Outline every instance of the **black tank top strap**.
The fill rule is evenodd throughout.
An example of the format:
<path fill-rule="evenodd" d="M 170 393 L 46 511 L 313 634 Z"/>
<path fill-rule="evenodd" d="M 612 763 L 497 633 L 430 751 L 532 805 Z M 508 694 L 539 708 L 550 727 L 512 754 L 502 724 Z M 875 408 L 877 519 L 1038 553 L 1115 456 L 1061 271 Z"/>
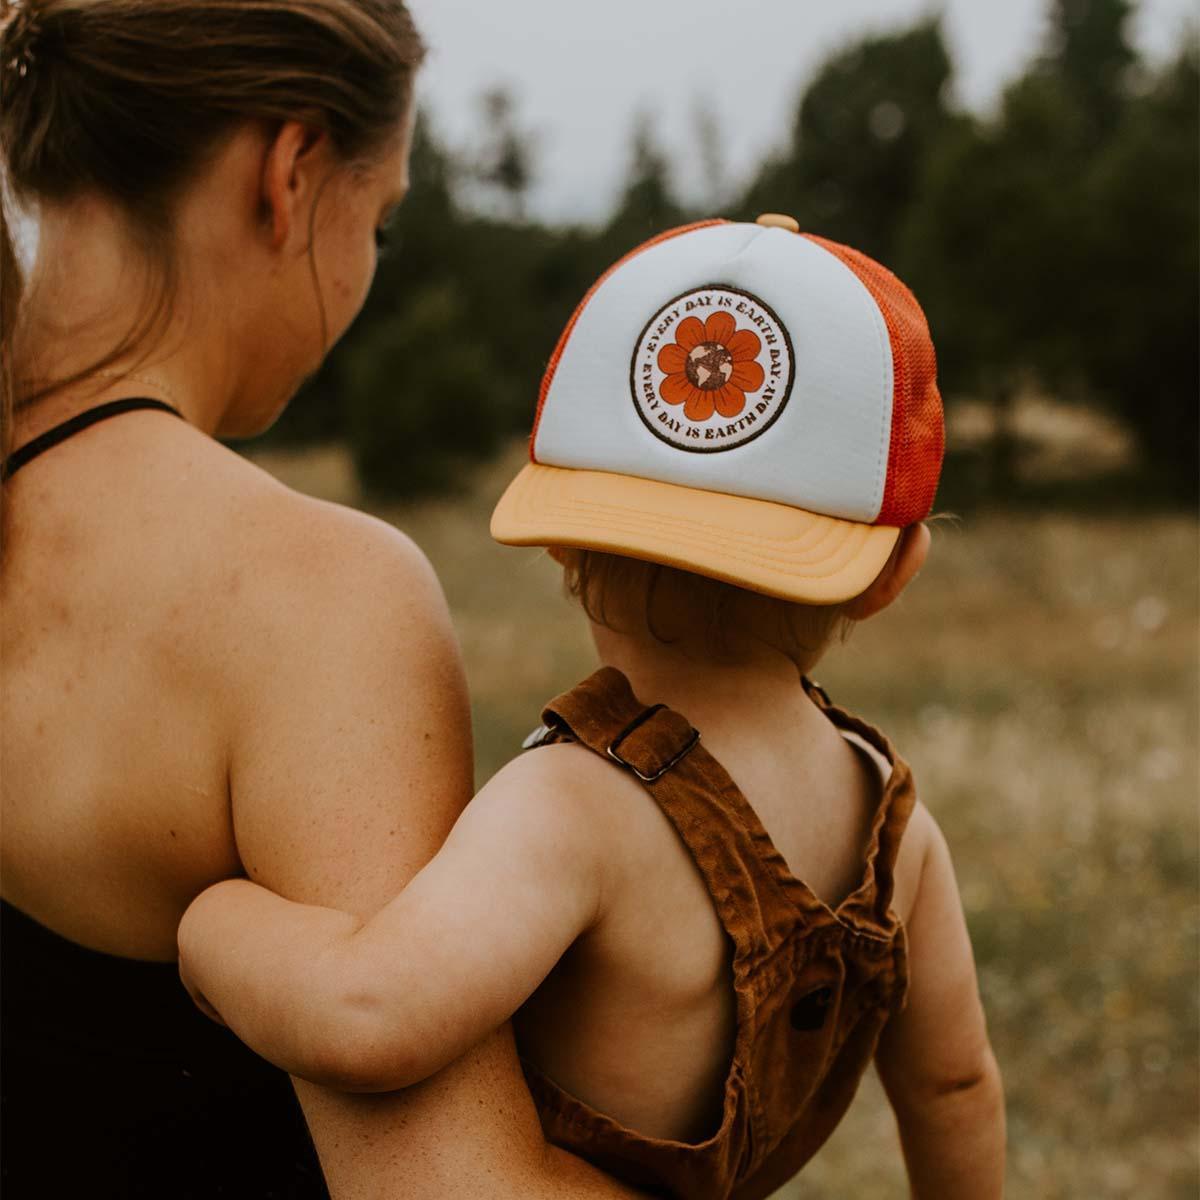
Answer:
<path fill-rule="evenodd" d="M 85 429 L 101 421 L 133 411 L 146 410 L 159 410 L 181 417 L 178 410 L 164 401 L 145 397 L 134 397 L 113 400 L 83 411 L 39 435 L 9 455 L 0 465 L 0 480 L 9 478 L 29 462 L 53 447 Z"/>
<path fill-rule="evenodd" d="M 633 774 L 676 829 L 700 871 L 720 919 L 735 948 L 735 962 L 748 968 L 769 954 L 796 924 L 801 910 L 818 923 L 827 915 L 819 901 L 794 878 L 748 801 L 724 768 L 701 744 L 699 734 L 682 715 L 662 705 L 646 706 L 635 696 L 624 674 L 607 666 L 549 704 L 542 716 L 549 733 L 537 743 L 571 738 Z"/>

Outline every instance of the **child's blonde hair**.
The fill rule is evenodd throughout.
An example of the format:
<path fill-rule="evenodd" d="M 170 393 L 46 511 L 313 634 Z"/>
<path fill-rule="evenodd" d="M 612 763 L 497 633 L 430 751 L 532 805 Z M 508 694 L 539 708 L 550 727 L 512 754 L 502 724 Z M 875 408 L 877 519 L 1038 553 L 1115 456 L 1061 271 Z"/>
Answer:
<path fill-rule="evenodd" d="M 854 623 L 842 604 L 812 605 L 778 599 L 678 568 L 599 551 L 553 546 L 551 556 L 563 567 L 565 588 L 595 623 L 625 633 L 647 632 L 662 643 L 696 642 L 703 645 L 707 656 L 736 661 L 751 642 L 766 645 L 789 657 L 801 674 L 809 672 L 834 640 L 844 640 Z"/>

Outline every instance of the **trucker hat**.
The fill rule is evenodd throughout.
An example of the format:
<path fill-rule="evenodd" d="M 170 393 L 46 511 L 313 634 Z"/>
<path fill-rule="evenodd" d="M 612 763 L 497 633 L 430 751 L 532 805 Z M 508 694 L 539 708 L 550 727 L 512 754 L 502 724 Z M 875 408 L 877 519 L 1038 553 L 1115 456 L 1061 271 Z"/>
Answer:
<path fill-rule="evenodd" d="M 565 328 L 544 375 L 530 444 L 531 460 L 511 483 L 493 513 L 491 532 L 500 543 L 602 550 L 674 566 L 787 600 L 836 604 L 864 591 L 884 566 L 902 530 L 931 511 L 943 454 L 944 432 L 935 356 L 926 320 L 914 296 L 890 271 L 854 249 L 800 231 L 792 217 L 769 214 L 752 223 L 706 221 L 674 229 L 646 242 L 609 269 L 589 291 Z"/>

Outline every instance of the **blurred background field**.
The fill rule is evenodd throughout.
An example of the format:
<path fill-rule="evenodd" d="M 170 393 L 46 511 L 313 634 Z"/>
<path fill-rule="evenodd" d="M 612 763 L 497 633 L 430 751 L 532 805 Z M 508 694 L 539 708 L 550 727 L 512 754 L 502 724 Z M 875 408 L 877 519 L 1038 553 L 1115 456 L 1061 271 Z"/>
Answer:
<path fill-rule="evenodd" d="M 885 727 L 914 766 L 922 797 L 943 826 L 954 853 L 979 964 L 982 990 L 1008 1093 L 1012 1200 L 1193 1199 L 1197 1193 L 1197 1100 L 1198 845 L 1196 518 L 1166 511 L 1127 515 L 983 510 L 938 527 L 931 563 L 899 608 L 860 628 L 817 674 L 839 701 Z M 472 696 L 480 780 L 508 759 L 537 720 L 540 703 L 589 672 L 595 660 L 581 617 L 560 594 L 557 569 L 543 553 L 499 548 L 486 535 L 491 505 L 525 456 L 518 443 L 469 478 L 455 497 L 376 508 L 426 548 L 444 583 L 465 653 Z M 842 1128 L 785 1195 L 790 1200 L 884 1200 L 906 1194 L 891 1116 L 872 1078 Z M 360 499 L 347 452 L 331 448 L 260 455 L 262 464 L 294 486 L 347 503 Z M 1078 435 L 1070 423 L 1043 416 L 1041 426 Z M 1036 454 L 1052 463 L 1063 451 L 1048 442 Z"/>
<path fill-rule="evenodd" d="M 449 596 L 468 667 L 481 781 L 514 753 L 545 700 L 590 670 L 593 649 L 544 554 L 498 549 L 486 536 L 490 507 L 521 461 L 539 376 L 562 324 L 599 271 L 641 240 L 692 217 L 788 211 L 807 229 L 863 248 L 911 282 L 930 316 L 948 415 L 949 450 L 937 507 L 960 517 L 937 525 L 932 562 L 900 607 L 858 631 L 818 672 L 833 696 L 893 734 L 954 851 L 1010 1110 L 1010 1196 L 1017 1200 L 1194 1200 L 1200 1190 L 1200 869 L 1197 520 L 1200 363 L 1200 43 L 1195 22 L 1151 62 L 1134 45 L 1132 0 L 1047 0 L 1042 44 L 984 111 L 962 106 L 947 31 L 938 16 L 855 34 L 797 85 L 793 119 L 770 154 L 740 183 L 723 176 L 719 126 L 699 120 L 693 145 L 665 144 L 650 112 L 631 129 L 627 176 L 608 215 L 552 224 L 529 215 L 539 164 L 537 133 L 524 123 L 519 90 L 480 79 L 479 131 L 468 147 L 447 141 L 430 111 L 417 126 L 412 195 L 402 208 L 365 314 L 254 457 L 294 487 L 374 511 L 412 535 L 433 560 Z M 906 1194 L 891 1117 L 873 1079 L 835 1138 L 784 1195 L 789 1200 L 881 1200 Z M 772 18 L 776 35 L 804 37 L 803 5 L 779 5 Z M 685 203 L 675 183 L 680 159 L 690 164 L 693 186 Z M 724 103 L 720 73 L 707 72 L 705 101 Z"/>

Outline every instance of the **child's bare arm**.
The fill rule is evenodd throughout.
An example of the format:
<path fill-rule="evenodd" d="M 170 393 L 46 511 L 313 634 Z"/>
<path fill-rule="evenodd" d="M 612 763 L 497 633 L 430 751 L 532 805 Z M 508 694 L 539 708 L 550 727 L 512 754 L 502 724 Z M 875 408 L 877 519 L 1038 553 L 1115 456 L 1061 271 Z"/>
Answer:
<path fill-rule="evenodd" d="M 385 1091 L 410 1085 L 436 1072 L 505 1022 L 534 990 L 572 942 L 598 918 L 604 857 L 597 829 L 591 828 L 557 750 L 542 750 L 510 763 L 467 807 L 440 852 L 397 897 L 366 923 L 336 910 L 292 903 L 246 880 L 223 881 L 201 894 L 186 913 L 179 932 L 181 975 L 195 998 L 198 992 L 244 1042 L 289 1073 L 342 1090 Z"/>
<path fill-rule="evenodd" d="M 907 924 L 910 980 L 907 1007 L 887 1024 L 877 1055 L 877 1066 L 898 1121 L 913 1196 L 920 1200 L 999 1200 L 1003 1192 L 1005 1141 L 1004 1103 L 1000 1075 L 988 1040 L 971 947 L 949 852 L 941 832 L 921 806 L 914 816 L 913 841 L 923 846 L 918 888 Z"/>

